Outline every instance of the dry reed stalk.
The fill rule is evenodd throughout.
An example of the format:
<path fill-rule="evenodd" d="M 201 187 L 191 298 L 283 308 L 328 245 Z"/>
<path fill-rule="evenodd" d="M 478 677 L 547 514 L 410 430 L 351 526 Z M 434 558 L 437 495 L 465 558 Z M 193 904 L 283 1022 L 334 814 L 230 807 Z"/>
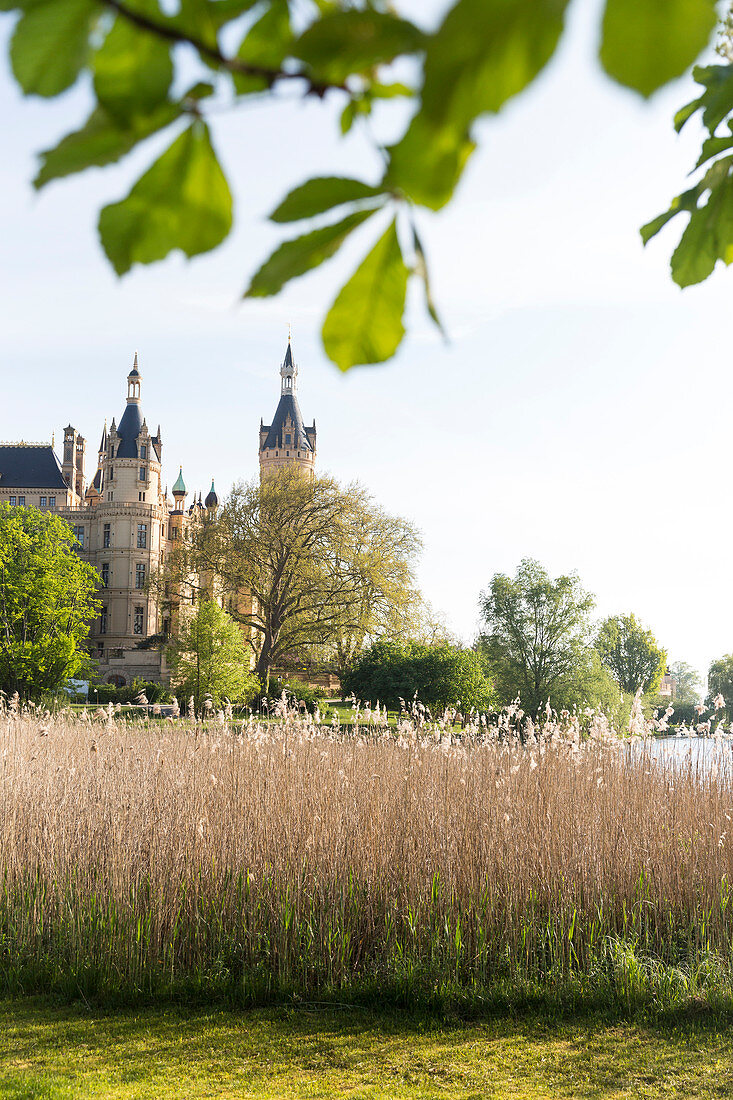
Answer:
<path fill-rule="evenodd" d="M 729 959 L 733 937 L 727 896 L 733 877 L 733 787 L 730 766 L 702 769 L 691 759 L 676 767 L 661 767 L 643 741 L 632 751 L 601 725 L 583 740 L 573 718 L 550 721 L 522 744 L 510 730 L 474 730 L 457 742 L 445 724 L 401 729 L 398 736 L 365 734 L 347 737 L 291 714 L 275 725 L 201 726 L 182 721 L 125 724 L 106 711 L 92 719 L 22 713 L 19 708 L 0 717 L 0 986 L 23 989 L 56 987 L 68 977 L 96 988 L 157 990 L 184 979 L 302 990 L 384 982 L 480 989 L 503 976 L 550 980 L 552 976 L 600 973 L 609 961 L 609 945 L 619 942 L 671 966 L 711 955 Z"/>

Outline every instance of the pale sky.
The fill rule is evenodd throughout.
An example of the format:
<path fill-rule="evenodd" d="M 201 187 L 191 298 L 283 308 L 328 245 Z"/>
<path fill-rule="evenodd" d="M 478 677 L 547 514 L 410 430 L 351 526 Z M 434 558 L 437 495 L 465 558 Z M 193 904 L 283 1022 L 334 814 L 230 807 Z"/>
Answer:
<path fill-rule="evenodd" d="M 420 219 L 438 302 L 451 338 L 447 347 L 426 321 L 417 289 L 409 307 L 409 334 L 393 362 L 340 375 L 320 349 L 320 323 L 337 290 L 367 250 L 376 230 L 368 226 L 323 270 L 295 282 L 277 299 L 238 303 L 249 276 L 285 234 L 265 217 L 291 187 L 315 174 L 354 174 L 376 180 L 379 168 L 364 134 L 340 138 L 337 103 L 290 101 L 217 115 L 212 133 L 236 194 L 236 229 L 221 249 L 188 263 L 180 255 L 117 279 L 97 243 L 95 225 L 100 205 L 121 198 L 164 145 L 155 138 L 120 165 L 85 173 L 32 192 L 36 153 L 82 122 L 90 104 L 85 86 L 52 101 L 22 98 L 2 66 L 4 153 L 0 167 L 2 440 L 46 440 L 70 421 L 90 440 L 89 475 L 103 422 L 123 412 L 126 376 L 137 348 L 143 377 L 143 408 L 152 429 L 161 421 L 168 484 L 183 463 L 186 484 L 206 492 L 213 476 L 221 496 L 235 479 L 256 476 L 259 419 L 270 420 L 279 396 L 279 369 L 291 320 L 303 416 L 317 421 L 319 466 L 344 481 L 361 480 L 384 507 L 414 519 L 425 539 L 419 577 L 425 594 L 466 642 L 476 636 L 479 595 L 496 571 L 513 572 L 523 556 L 537 557 L 553 575 L 575 569 L 596 597 L 598 616 L 633 610 L 653 630 L 673 660 L 684 659 L 704 672 L 711 659 L 733 650 L 730 573 L 730 406 L 733 387 L 725 335 L 733 273 L 720 267 L 707 283 L 681 292 L 671 281 L 667 262 L 679 234 L 674 225 L 644 251 L 637 230 L 683 188 L 701 138 L 696 122 L 676 137 L 671 115 L 695 93 L 692 79 L 684 79 L 645 102 L 603 78 L 593 60 L 598 30 L 596 0 L 574 0 L 562 49 L 533 89 L 479 128 L 481 145 L 450 208 Z M 387 116 L 375 124 L 383 136 L 396 124 Z M 5 39 L 13 20 L 3 17 L 0 28 Z"/>

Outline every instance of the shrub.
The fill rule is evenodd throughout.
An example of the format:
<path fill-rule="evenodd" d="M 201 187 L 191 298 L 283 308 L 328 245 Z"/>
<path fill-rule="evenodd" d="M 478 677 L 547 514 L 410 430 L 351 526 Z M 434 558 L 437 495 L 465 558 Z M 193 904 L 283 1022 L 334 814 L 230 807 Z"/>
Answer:
<path fill-rule="evenodd" d="M 415 696 L 423 703 L 433 708 L 459 706 L 465 711 L 490 709 L 494 701 L 491 685 L 484 675 L 479 656 L 473 651 L 447 644 L 429 645 L 414 642 L 402 643 L 381 641 L 374 644 L 357 658 L 343 679 L 343 693 L 374 704 L 378 701 L 394 709 L 404 700 L 408 705 Z"/>
<path fill-rule="evenodd" d="M 267 696 L 262 695 L 262 699 L 273 701 L 282 697 L 284 691 L 289 700 L 293 700 L 295 704 L 304 703 L 308 712 L 313 713 L 317 705 L 321 704 L 327 697 L 327 693 L 323 688 L 309 685 L 295 678 L 283 678 L 271 677 Z"/>

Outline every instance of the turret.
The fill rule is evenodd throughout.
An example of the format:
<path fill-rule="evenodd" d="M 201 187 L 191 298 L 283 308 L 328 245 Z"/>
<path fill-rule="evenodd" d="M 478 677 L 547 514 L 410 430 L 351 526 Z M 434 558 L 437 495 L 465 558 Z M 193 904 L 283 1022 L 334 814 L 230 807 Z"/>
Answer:
<path fill-rule="evenodd" d="M 179 469 L 179 474 L 177 479 L 173 486 L 172 491 L 175 503 L 175 511 L 183 511 L 185 503 L 185 499 L 187 492 L 185 484 L 182 475 L 182 465 Z"/>
<path fill-rule="evenodd" d="M 212 479 L 211 488 L 204 501 L 204 506 L 211 517 L 215 514 L 219 504 L 219 500 L 215 490 L 214 481 Z"/>
<path fill-rule="evenodd" d="M 259 440 L 260 474 L 261 478 L 285 466 L 299 468 L 313 477 L 316 452 L 316 433 L 315 420 L 312 427 L 305 428 L 296 393 L 298 370 L 292 351 L 290 339 L 280 368 L 281 395 L 272 424 L 260 423 Z"/>

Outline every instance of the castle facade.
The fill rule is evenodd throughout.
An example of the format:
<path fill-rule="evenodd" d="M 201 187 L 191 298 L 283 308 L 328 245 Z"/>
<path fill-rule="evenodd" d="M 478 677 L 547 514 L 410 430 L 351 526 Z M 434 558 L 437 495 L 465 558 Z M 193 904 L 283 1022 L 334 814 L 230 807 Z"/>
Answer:
<path fill-rule="evenodd" d="M 52 443 L 0 443 L 0 503 L 51 511 L 67 520 L 78 542 L 77 552 L 99 572 L 101 611 L 91 628 L 88 643 L 102 680 L 122 686 L 136 679 L 167 681 L 164 645 L 171 628 L 170 616 L 150 582 L 185 535 L 188 526 L 206 513 L 214 513 L 220 504 L 213 483 L 204 501 L 194 494 L 189 507 L 181 464 L 170 497 L 163 476 L 163 445 L 160 424 L 152 434 L 141 404 L 142 377 L 136 353 L 127 381 L 126 405 L 118 424 L 115 419 L 102 430 L 95 473 L 88 485 L 85 476 L 86 441 L 71 424 L 64 429 L 62 459 L 57 457 Z M 258 447 L 261 478 L 290 464 L 313 476 L 316 453 L 316 425 L 305 428 L 297 399 L 297 369 L 289 342 L 281 368 L 281 396 L 271 425 L 260 424 Z"/>

